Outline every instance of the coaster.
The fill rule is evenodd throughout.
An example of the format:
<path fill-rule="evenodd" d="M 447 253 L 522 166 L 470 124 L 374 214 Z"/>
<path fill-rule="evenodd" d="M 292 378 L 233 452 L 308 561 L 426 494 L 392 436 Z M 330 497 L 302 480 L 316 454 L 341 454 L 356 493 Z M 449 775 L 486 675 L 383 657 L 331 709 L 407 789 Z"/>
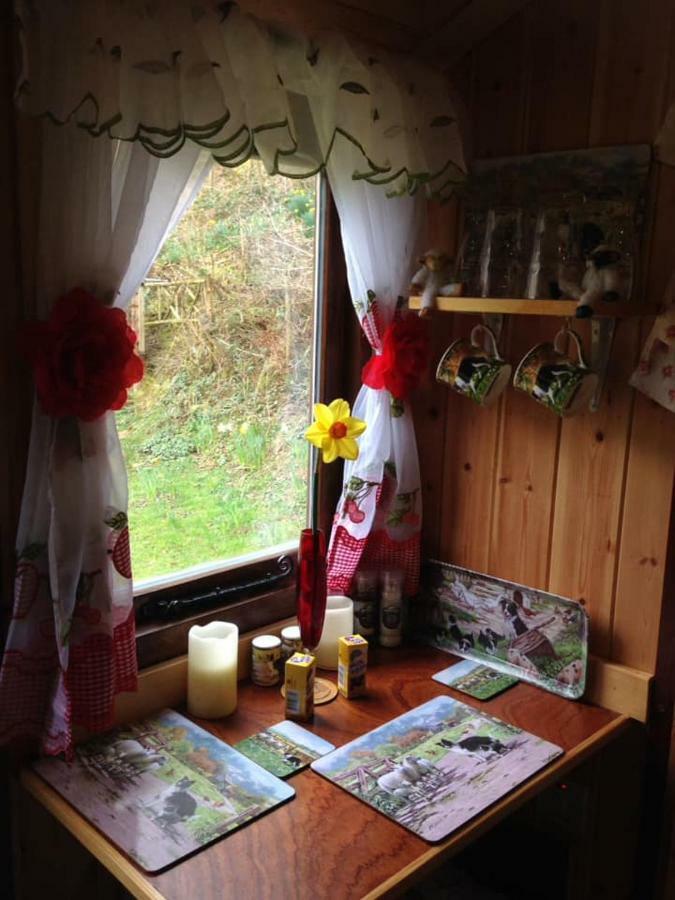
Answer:
<path fill-rule="evenodd" d="M 433 675 L 433 679 L 447 686 L 480 700 L 487 700 L 501 693 L 519 682 L 517 678 L 502 673 L 485 665 L 468 660 L 463 660 Z"/>
<path fill-rule="evenodd" d="M 338 691 L 337 687 L 333 682 L 320 678 L 315 678 L 314 683 L 314 705 L 322 705 L 331 702 L 337 695 Z M 285 698 L 286 694 L 284 684 L 281 689 L 281 696 Z"/>
<path fill-rule="evenodd" d="M 233 748 L 279 778 L 285 778 L 305 768 L 312 762 L 336 748 L 333 744 L 321 738 L 294 722 L 286 720 L 237 743 Z"/>

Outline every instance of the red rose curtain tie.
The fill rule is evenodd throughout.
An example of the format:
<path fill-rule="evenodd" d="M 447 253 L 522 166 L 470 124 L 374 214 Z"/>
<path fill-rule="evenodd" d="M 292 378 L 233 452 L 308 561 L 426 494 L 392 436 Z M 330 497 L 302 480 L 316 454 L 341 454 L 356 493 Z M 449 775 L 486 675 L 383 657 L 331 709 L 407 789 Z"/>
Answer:
<path fill-rule="evenodd" d="M 37 396 L 44 412 L 55 417 L 74 416 L 88 422 L 95 420 L 108 411 L 121 409 L 127 401 L 127 389 L 142 379 L 144 371 L 143 362 L 134 351 L 137 339 L 135 332 L 129 327 L 124 310 L 107 307 L 92 294 L 77 287 L 57 300 L 48 321 L 32 323 L 25 328 L 22 337 L 24 352 L 33 366 Z"/>
<path fill-rule="evenodd" d="M 376 352 L 364 366 L 362 372 L 362 380 L 364 384 L 376 390 L 387 390 L 395 401 L 403 402 L 416 387 L 429 362 L 429 350 L 428 333 L 422 320 L 416 315 L 401 315 L 400 303 L 394 318 L 384 333 L 380 352 Z M 374 347 L 376 351 L 380 348 Z"/>

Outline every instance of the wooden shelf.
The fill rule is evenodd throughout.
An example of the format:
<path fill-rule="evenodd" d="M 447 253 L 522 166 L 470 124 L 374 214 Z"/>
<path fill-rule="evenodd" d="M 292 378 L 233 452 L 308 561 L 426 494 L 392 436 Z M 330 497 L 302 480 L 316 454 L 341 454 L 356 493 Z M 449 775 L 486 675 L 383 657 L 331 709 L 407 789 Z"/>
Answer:
<path fill-rule="evenodd" d="M 577 301 L 571 300 L 479 298 L 469 297 L 440 297 L 436 297 L 436 309 L 442 312 L 485 314 L 504 314 L 574 317 Z M 616 302 L 596 305 L 593 317 L 623 318 L 656 315 L 659 310 L 658 304 L 644 304 L 633 302 Z M 420 296 L 411 296 L 409 300 L 409 308 L 415 310 L 420 309 L 421 301 Z"/>

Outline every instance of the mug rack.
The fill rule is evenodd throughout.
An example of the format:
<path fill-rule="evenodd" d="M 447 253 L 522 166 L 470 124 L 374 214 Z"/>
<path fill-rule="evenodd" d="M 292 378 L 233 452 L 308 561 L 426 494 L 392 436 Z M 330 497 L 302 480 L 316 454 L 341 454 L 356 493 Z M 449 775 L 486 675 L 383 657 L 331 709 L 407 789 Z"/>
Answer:
<path fill-rule="evenodd" d="M 461 313 L 481 315 L 499 339 L 502 328 L 504 315 L 529 315 L 574 318 L 577 300 L 559 300 L 516 298 L 438 297 L 436 299 L 436 310 L 443 313 Z M 589 405 L 591 412 L 598 409 L 604 385 L 613 342 L 617 319 L 652 316 L 659 313 L 659 304 L 646 304 L 631 302 L 596 303 L 591 321 L 591 367 L 598 375 L 597 389 Z M 421 297 L 412 295 L 409 299 L 409 309 L 420 310 Z"/>

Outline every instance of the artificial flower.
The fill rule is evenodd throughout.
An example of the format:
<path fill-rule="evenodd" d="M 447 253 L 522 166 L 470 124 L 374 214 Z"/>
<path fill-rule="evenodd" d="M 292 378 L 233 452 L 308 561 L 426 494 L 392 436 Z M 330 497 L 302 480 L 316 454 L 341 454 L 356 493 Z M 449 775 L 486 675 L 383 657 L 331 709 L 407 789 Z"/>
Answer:
<path fill-rule="evenodd" d="M 428 338 L 426 328 L 418 316 L 409 315 L 405 317 L 396 317 L 386 329 L 382 342 L 382 353 L 371 358 L 362 370 L 362 379 L 364 384 L 376 390 L 387 389 L 396 400 L 404 400 L 412 390 L 416 388 L 428 362 Z"/>
<path fill-rule="evenodd" d="M 356 438 L 364 432 L 367 426 L 365 422 L 350 415 L 350 406 L 344 399 L 337 399 L 327 405 L 320 403 L 314 405 L 315 422 L 305 431 L 305 438 L 316 447 L 322 450 L 323 463 L 331 463 L 338 457 L 350 460 L 356 459 L 359 454 L 359 450 Z"/>
<path fill-rule="evenodd" d="M 37 393 L 42 409 L 48 414 L 56 417 L 75 416 L 85 421 L 93 421 L 109 410 L 120 410 L 127 402 L 127 389 L 142 379 L 144 371 L 143 362 L 135 352 L 136 334 L 128 325 L 125 313 L 120 309 L 105 306 L 98 298 L 83 289 L 78 288 L 57 299 L 47 322 L 30 323 L 24 330 L 22 338 L 26 355 L 33 366 Z"/>

